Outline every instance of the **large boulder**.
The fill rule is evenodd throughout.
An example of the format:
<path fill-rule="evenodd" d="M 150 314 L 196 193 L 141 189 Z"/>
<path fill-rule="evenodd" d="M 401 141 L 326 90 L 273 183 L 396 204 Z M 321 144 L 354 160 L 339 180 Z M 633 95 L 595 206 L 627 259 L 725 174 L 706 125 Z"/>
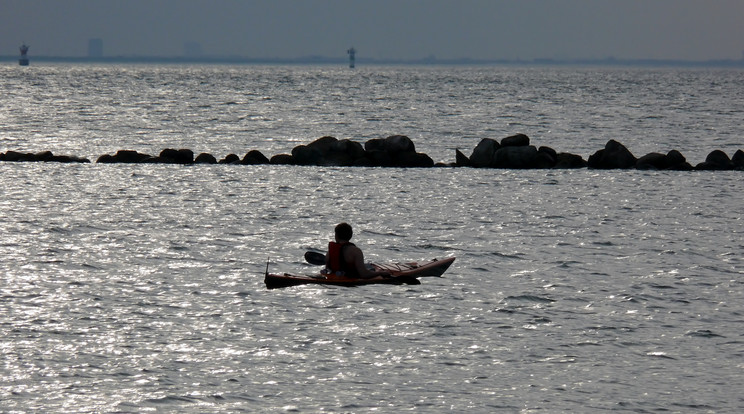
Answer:
<path fill-rule="evenodd" d="M 503 138 L 500 145 L 503 147 L 510 146 L 526 146 L 530 145 L 530 140 L 528 136 L 524 134 L 519 134 Z"/>
<path fill-rule="evenodd" d="M 637 159 L 624 145 L 614 140 L 609 140 L 603 149 L 598 151 L 588 158 L 588 168 L 605 169 L 627 169 L 635 167 Z"/>
<path fill-rule="evenodd" d="M 68 163 L 90 163 L 89 159 L 83 157 L 64 155 L 54 155 L 49 161 L 53 162 Z"/>
<path fill-rule="evenodd" d="M 413 142 L 409 137 L 402 135 L 393 135 L 385 138 L 385 150 L 390 153 L 394 154 L 403 153 L 415 153 L 416 151 L 415 146 Z"/>
<path fill-rule="evenodd" d="M 220 164 L 237 164 L 241 161 L 238 155 L 232 153 L 230 154 L 229 154 L 218 162 Z"/>
<path fill-rule="evenodd" d="M 409 137 L 402 135 L 395 135 L 382 139 L 372 139 L 367 141 L 364 146 L 366 161 L 361 161 L 373 166 L 388 167 L 431 167 L 435 164 L 428 155 L 420 153 L 416 153 L 415 146 Z M 359 163 L 354 164 L 359 166 Z"/>
<path fill-rule="evenodd" d="M 678 150 L 672 150 L 667 153 L 666 157 L 667 163 L 667 169 L 669 170 L 688 171 L 693 169 L 692 165 L 688 163 L 686 159 Z"/>
<path fill-rule="evenodd" d="M 365 151 L 361 144 L 347 139 L 338 140 L 329 147 L 328 152 L 323 163 L 326 166 L 354 166 L 361 162 L 365 159 Z"/>
<path fill-rule="evenodd" d="M 735 169 L 738 170 L 744 170 L 744 152 L 740 149 L 738 150 L 737 150 L 732 158 L 732 162 Z"/>
<path fill-rule="evenodd" d="M 264 154 L 257 150 L 250 150 L 243 158 L 243 159 L 238 162 L 243 165 L 250 165 L 269 164 L 270 161 Z"/>
<path fill-rule="evenodd" d="M 489 138 L 483 138 L 474 149 L 469 159 L 470 161 L 470 165 L 477 168 L 486 168 L 492 166 L 495 152 L 500 148 L 500 144 L 496 140 Z"/>
<path fill-rule="evenodd" d="M 276 165 L 295 165 L 296 163 L 292 155 L 286 154 L 278 154 L 273 156 L 272 156 L 270 160 L 270 163 Z"/>
<path fill-rule="evenodd" d="M 667 154 L 655 153 L 657 152 L 650 153 L 638 159 L 636 163 L 636 169 L 643 170 L 691 170 L 692 166 L 688 163 L 683 155 L 678 150 L 671 150 Z"/>
<path fill-rule="evenodd" d="M 177 149 L 167 148 L 162 150 L 156 162 L 179 164 L 192 164 L 194 161 L 194 154 L 192 150 L 188 149 Z"/>
<path fill-rule="evenodd" d="M 292 151 L 292 155 L 296 164 L 303 165 L 330 166 L 348 166 L 357 165 L 361 160 L 365 158 L 365 151 L 361 144 L 347 139 L 339 140 L 333 137 L 327 136 L 318 139 L 307 145 L 302 145 L 295 147 Z"/>
<path fill-rule="evenodd" d="M 526 146 L 503 146 L 495 152 L 492 166 L 496 168 L 517 169 L 528 169 L 537 168 L 538 152 L 535 146 L 530 145 Z"/>
<path fill-rule="evenodd" d="M 426 168 L 433 167 L 434 163 L 431 157 L 426 154 L 422 153 L 410 152 L 401 152 L 399 153 L 394 153 L 393 157 L 396 166 L 400 167 L 409 168 Z"/>
<path fill-rule="evenodd" d="M 391 155 L 391 154 L 386 151 L 380 150 L 366 150 L 366 157 L 368 161 L 368 166 L 383 167 L 391 167 L 395 165 L 395 161 Z"/>
<path fill-rule="evenodd" d="M 51 161 L 54 156 L 53 152 L 46 150 L 48 151 L 43 151 L 33 154 L 31 159 L 32 161 L 41 162 L 46 162 Z"/>
<path fill-rule="evenodd" d="M 697 165 L 694 169 L 701 170 L 731 170 L 735 167 L 733 163 L 726 153 L 720 150 L 715 150 L 709 153 L 704 162 Z"/>
<path fill-rule="evenodd" d="M 330 136 L 326 136 L 319 138 L 312 142 L 306 145 L 309 147 L 317 150 L 324 156 L 331 152 L 334 145 L 338 142 L 337 138 Z"/>
<path fill-rule="evenodd" d="M 3 161 L 15 162 L 19 162 L 26 161 L 30 160 L 33 156 L 33 154 L 25 153 L 9 150 L 3 156 Z"/>
<path fill-rule="evenodd" d="M 331 153 L 338 153 L 348 155 L 351 159 L 356 160 L 360 159 L 365 157 L 365 152 L 364 148 L 361 143 L 357 142 L 347 139 L 342 139 L 334 143 L 331 147 Z"/>
<path fill-rule="evenodd" d="M 365 151 L 385 151 L 385 140 L 381 138 L 374 138 L 365 142 L 364 147 Z"/>
<path fill-rule="evenodd" d="M 211 154 L 207 153 L 201 153 L 194 159 L 194 163 L 199 164 L 216 164 L 217 162 L 216 158 Z"/>
<path fill-rule="evenodd" d="M 97 162 L 102 163 L 139 163 L 149 158 L 153 158 L 148 154 L 140 153 L 136 151 L 132 150 L 120 150 L 112 156 L 110 155 L 103 155 L 98 158 Z"/>
<path fill-rule="evenodd" d="M 109 154 L 104 154 L 100 156 L 97 158 L 96 163 L 115 163 L 116 161 L 113 155 Z"/>
<path fill-rule="evenodd" d="M 538 147 L 538 151 L 535 168 L 545 169 L 552 168 L 555 166 L 558 160 L 558 155 L 556 151 L 552 148 L 544 146 Z"/>
<path fill-rule="evenodd" d="M 318 147 L 311 147 L 307 145 L 299 145 L 292 149 L 291 155 L 294 159 L 294 162 L 298 165 L 321 165 L 324 158 L 324 155 Z"/>
<path fill-rule="evenodd" d="M 557 156 L 556 162 L 553 168 L 560 169 L 570 169 L 587 168 L 587 162 L 579 155 L 568 153 L 558 153 Z"/>
<path fill-rule="evenodd" d="M 666 155 L 659 153 L 654 152 L 645 155 L 638 159 L 636 163 L 636 169 L 643 170 L 663 170 L 667 169 L 667 159 Z"/>
<path fill-rule="evenodd" d="M 394 135 L 383 139 L 379 138 L 370 139 L 365 143 L 364 148 L 367 151 L 385 151 L 390 153 L 415 152 L 415 145 L 409 137 L 402 135 Z"/>

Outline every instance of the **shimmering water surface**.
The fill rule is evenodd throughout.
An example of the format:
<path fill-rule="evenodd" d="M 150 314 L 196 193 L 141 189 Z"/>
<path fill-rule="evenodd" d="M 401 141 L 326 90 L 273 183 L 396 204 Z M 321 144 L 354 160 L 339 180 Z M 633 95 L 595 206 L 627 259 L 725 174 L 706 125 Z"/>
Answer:
<path fill-rule="evenodd" d="M 150 165 L 0 163 L 0 350 L 0 411 L 7 412 L 322 412 L 557 412 L 740 412 L 744 405 L 744 278 L 741 172 L 540 171 Z M 352 71 L 326 67 L 51 65 L 1 68 L 0 151 L 50 151 L 92 158 L 124 148 L 156 153 L 167 146 L 223 155 L 258 149 L 270 156 L 324 135 L 360 140 L 404 133 L 435 160 L 453 162 L 455 147 L 469 154 L 481 138 L 527 133 L 535 144 L 588 156 L 614 138 L 637 154 L 678 149 L 695 165 L 715 148 L 730 154 L 743 147 L 744 73 L 728 70 L 492 67 L 466 68 L 367 67 Z M 415 260 L 455 255 L 458 259 L 443 278 L 424 278 L 421 285 L 344 288 L 308 286 L 266 291 L 262 280 L 268 257 L 271 271 L 317 271 L 301 259 L 306 250 L 323 248 L 339 220 L 354 224 L 356 241 L 371 260 Z"/>

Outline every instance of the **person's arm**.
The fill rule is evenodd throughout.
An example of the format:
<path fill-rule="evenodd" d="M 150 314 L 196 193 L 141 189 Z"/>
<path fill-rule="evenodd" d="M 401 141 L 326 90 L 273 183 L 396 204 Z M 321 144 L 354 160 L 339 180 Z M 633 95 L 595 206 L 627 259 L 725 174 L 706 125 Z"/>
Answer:
<path fill-rule="evenodd" d="M 368 269 L 367 268 L 364 262 L 364 257 L 360 248 L 353 247 L 348 249 L 353 256 L 353 262 L 357 270 L 357 272 L 361 278 L 370 278 L 380 276 L 391 276 L 390 272 L 383 271 L 373 272 Z"/>

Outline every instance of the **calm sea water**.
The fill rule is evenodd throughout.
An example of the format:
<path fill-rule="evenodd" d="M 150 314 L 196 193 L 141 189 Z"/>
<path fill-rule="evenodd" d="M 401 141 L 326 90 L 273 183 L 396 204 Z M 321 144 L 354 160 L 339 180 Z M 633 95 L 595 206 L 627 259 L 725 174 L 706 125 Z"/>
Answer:
<path fill-rule="evenodd" d="M 744 229 L 741 217 L 742 172 L 541 171 L 213 166 L 0 163 L 0 350 L 0 411 L 7 412 L 444 412 L 740 412 L 744 407 Z M 96 158 L 123 148 L 155 153 L 166 147 L 187 148 L 217 156 L 257 149 L 270 156 L 327 134 L 359 141 L 403 133 L 437 161 L 453 162 L 455 147 L 469 154 L 481 138 L 527 133 L 535 144 L 588 156 L 614 138 L 638 155 L 677 148 L 695 165 L 714 149 L 743 150 L 744 72 L 717 69 L 446 67 L 370 67 L 351 70 L 330 67 L 38 65 L 1 67 L 0 150 L 42 151 Z M 271 271 L 316 272 L 301 260 L 305 250 L 323 248 L 340 220 L 354 224 L 356 241 L 371 260 L 415 260 L 455 255 L 458 259 L 443 278 L 425 278 L 419 286 L 371 286 L 351 289 L 308 286 L 268 291 L 262 281 L 268 257 Z"/>

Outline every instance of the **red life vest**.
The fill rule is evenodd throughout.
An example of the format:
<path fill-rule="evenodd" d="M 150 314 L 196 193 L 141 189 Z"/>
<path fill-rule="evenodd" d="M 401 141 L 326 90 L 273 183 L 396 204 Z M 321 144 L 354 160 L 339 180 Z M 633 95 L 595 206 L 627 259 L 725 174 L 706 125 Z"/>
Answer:
<path fill-rule="evenodd" d="M 328 267 L 333 272 L 343 272 L 347 276 L 353 277 L 358 275 L 355 265 L 346 261 L 344 257 L 344 252 L 347 246 L 356 246 L 352 243 L 348 242 L 343 243 L 329 242 L 328 249 L 328 260 L 329 258 Z"/>

